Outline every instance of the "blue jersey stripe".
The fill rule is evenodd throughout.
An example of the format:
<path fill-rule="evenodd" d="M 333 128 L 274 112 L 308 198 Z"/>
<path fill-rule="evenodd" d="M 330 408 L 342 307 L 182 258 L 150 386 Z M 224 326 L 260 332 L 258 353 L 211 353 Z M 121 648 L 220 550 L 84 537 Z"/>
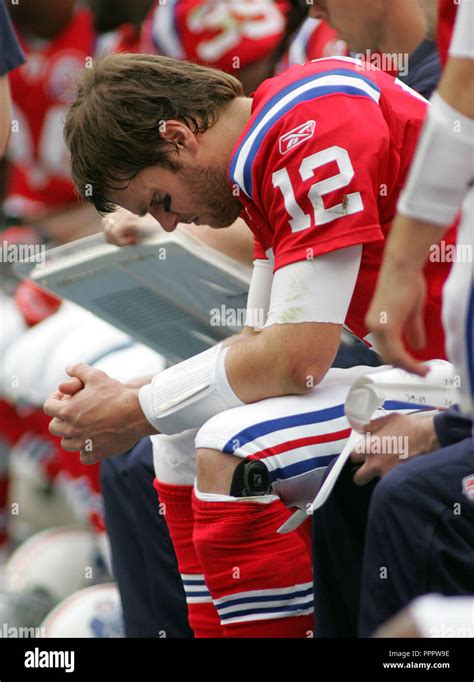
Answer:
<path fill-rule="evenodd" d="M 296 90 L 307 83 L 314 82 L 316 87 L 318 80 L 331 76 L 339 76 L 356 78 L 364 82 L 379 93 L 381 92 L 380 88 L 373 81 L 358 73 L 349 69 L 343 69 L 341 68 L 310 75 L 293 82 L 289 84 L 284 88 L 276 93 L 265 105 L 259 112 L 253 121 L 251 126 L 247 132 L 247 136 L 251 134 L 256 127 L 271 109 L 287 95 Z M 237 155 L 245 142 L 244 138 L 236 152 Z"/>
<path fill-rule="evenodd" d="M 250 128 L 232 158 L 229 172 L 231 180 L 239 184 L 238 180 L 235 176 L 236 166 L 243 147 L 249 137 L 255 130 L 262 120 L 286 95 L 290 94 L 307 83 L 314 83 L 314 87 L 292 99 L 284 106 L 278 109 L 268 122 L 264 125 L 252 144 L 244 163 L 243 182 L 243 190 L 252 198 L 252 180 L 251 173 L 254 159 L 263 140 L 268 131 L 279 119 L 301 103 L 313 100 L 331 94 L 348 94 L 354 96 L 360 96 L 374 100 L 369 94 L 353 85 L 336 84 L 324 86 L 319 86 L 318 81 L 329 76 L 342 76 L 363 81 L 380 94 L 380 88 L 371 80 L 359 74 L 347 69 L 337 69 L 305 77 L 288 85 L 271 98 L 254 119 Z"/>
<path fill-rule="evenodd" d="M 224 446 L 223 451 L 231 454 L 238 448 L 260 437 L 279 430 L 316 423 L 333 420 L 344 416 L 344 405 L 342 404 L 336 406 L 320 410 L 277 418 L 255 424 L 241 431 L 231 438 Z"/>

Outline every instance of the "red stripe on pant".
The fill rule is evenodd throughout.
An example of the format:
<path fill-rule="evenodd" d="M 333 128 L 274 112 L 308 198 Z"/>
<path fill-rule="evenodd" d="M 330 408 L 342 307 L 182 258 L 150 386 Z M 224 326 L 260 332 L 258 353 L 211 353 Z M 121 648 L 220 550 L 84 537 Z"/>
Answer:
<path fill-rule="evenodd" d="M 311 559 L 304 542 L 298 533 L 277 534 L 276 530 L 286 521 L 291 513 L 279 499 L 267 505 L 251 502 L 201 502 L 193 493 L 194 525 L 194 546 L 205 576 L 207 585 L 214 600 L 248 591 L 286 588 L 312 581 Z M 312 635 L 314 617 L 310 614 L 223 624 L 225 637 L 284 637 L 305 638 Z"/>
<path fill-rule="evenodd" d="M 153 484 L 158 494 L 160 503 L 165 517 L 176 554 L 180 574 L 187 574 L 202 575 L 203 571 L 193 547 L 193 533 L 194 519 L 192 505 L 192 486 L 166 484 L 155 479 Z M 190 625 L 194 632 L 196 638 L 220 638 L 224 636 L 217 612 L 212 602 L 206 603 L 188 603 L 188 616 Z"/>

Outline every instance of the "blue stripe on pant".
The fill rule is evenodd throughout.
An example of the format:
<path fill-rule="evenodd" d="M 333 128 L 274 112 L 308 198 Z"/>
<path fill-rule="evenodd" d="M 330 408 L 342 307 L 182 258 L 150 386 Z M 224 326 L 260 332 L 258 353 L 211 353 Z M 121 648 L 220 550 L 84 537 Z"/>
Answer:
<path fill-rule="evenodd" d="M 158 501 L 153 484 L 154 474 L 152 445 L 147 437 L 127 453 L 103 461 L 101 465 L 101 482 L 105 511 L 105 521 L 111 545 L 114 577 L 118 584 L 123 608 L 126 637 L 193 637 L 188 623 L 185 596 L 165 518 L 159 512 Z"/>

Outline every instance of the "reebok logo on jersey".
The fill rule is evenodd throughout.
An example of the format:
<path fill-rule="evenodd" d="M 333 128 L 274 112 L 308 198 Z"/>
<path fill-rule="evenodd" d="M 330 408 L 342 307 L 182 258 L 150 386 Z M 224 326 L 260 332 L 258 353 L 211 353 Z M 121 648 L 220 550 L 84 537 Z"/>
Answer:
<path fill-rule="evenodd" d="M 312 137 L 315 129 L 316 124 L 314 120 L 310 120 L 285 134 L 279 138 L 279 149 L 281 154 L 285 154 L 294 148 Z"/>

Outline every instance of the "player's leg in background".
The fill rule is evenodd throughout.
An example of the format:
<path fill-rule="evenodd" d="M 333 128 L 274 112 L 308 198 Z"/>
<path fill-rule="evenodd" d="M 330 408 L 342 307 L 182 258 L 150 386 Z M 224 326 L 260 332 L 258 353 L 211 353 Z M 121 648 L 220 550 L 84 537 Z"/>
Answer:
<path fill-rule="evenodd" d="M 219 618 L 208 589 L 202 568 L 193 544 L 194 520 L 192 497 L 195 474 L 195 454 L 194 441 L 197 429 L 193 429 L 173 436 L 160 435 L 152 437 L 156 478 L 154 484 L 159 500 L 159 512 L 166 521 L 173 543 L 184 588 L 188 610 L 189 622 L 196 638 L 221 638 L 223 634 Z"/>
<path fill-rule="evenodd" d="M 167 637 L 192 637 L 192 632 L 188 622 L 188 614 L 183 587 L 179 574 L 177 561 L 165 516 L 160 513 L 160 507 L 156 508 L 156 492 L 153 485 L 155 475 L 151 442 L 145 439 L 131 451 L 127 467 L 129 483 L 134 506 L 139 523 L 138 530 L 143 551 L 146 573 L 155 619 L 160 616 L 160 631 Z"/>
<path fill-rule="evenodd" d="M 427 593 L 438 593 L 450 596 L 474 594 L 474 503 L 467 494 L 468 489 L 462 480 L 474 477 L 473 439 L 469 438 L 438 451 L 409 461 L 391 471 L 377 484 L 370 504 L 362 569 L 359 629 L 359 636 L 369 636 L 379 626 L 419 595 Z"/>
<path fill-rule="evenodd" d="M 188 623 L 185 599 L 173 549 L 165 519 L 158 511 L 153 483 L 154 476 L 152 447 L 149 439 L 145 439 L 129 452 L 101 462 L 101 483 L 104 502 L 106 525 L 112 551 L 113 572 L 119 588 L 123 609 L 125 630 L 127 637 L 193 637 Z"/>
<path fill-rule="evenodd" d="M 368 509 L 375 482 L 359 487 L 353 483 L 353 467 L 349 461 L 341 472 L 327 501 L 313 516 L 313 562 L 315 593 L 314 605 L 315 637 L 357 637 L 357 631 L 364 536 L 367 522 Z M 330 472 L 331 464 L 326 473 Z"/>

